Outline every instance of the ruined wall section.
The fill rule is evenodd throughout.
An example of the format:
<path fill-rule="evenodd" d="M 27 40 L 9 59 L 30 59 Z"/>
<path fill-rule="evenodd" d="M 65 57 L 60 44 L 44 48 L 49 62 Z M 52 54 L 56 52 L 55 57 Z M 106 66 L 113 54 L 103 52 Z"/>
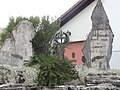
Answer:
<path fill-rule="evenodd" d="M 23 64 L 24 60 L 30 60 L 30 58 L 32 55 L 32 45 L 31 41 L 35 34 L 35 28 L 34 28 L 32 23 L 26 20 L 19 22 L 12 32 L 10 32 L 6 38 L 6 39 L 0 51 L 0 64 L 14 65 L 15 66 L 17 65 L 18 66 Z"/>

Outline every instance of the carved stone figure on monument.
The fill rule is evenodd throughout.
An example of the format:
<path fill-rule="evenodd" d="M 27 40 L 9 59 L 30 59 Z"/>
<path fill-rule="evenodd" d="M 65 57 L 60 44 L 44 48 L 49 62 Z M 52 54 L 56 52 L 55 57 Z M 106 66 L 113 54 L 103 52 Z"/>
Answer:
<path fill-rule="evenodd" d="M 103 6 L 101 0 L 98 0 L 97 4 L 94 9 L 91 17 L 92 21 L 92 28 L 90 33 L 89 34 L 85 43 L 85 45 L 83 49 L 83 53 L 85 57 L 86 61 L 86 62 L 89 68 L 90 67 L 97 68 L 105 70 L 110 68 L 109 63 L 111 57 L 112 51 L 112 47 L 113 37 L 114 37 L 113 33 L 109 24 L 109 21 Z"/>

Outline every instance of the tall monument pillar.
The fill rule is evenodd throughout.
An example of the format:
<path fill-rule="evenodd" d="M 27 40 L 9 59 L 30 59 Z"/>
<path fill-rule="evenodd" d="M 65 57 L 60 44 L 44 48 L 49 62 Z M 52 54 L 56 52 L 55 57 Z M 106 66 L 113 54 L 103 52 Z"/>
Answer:
<path fill-rule="evenodd" d="M 86 40 L 85 45 L 83 49 L 83 53 L 86 60 L 86 65 L 89 67 L 95 68 L 99 68 L 105 70 L 110 68 L 109 63 L 112 53 L 112 47 L 113 37 L 114 37 L 113 33 L 109 24 L 109 20 L 107 16 L 103 6 L 101 0 L 98 0 L 98 1 L 94 9 L 91 17 L 92 23 L 92 27 L 91 31 L 88 36 Z"/>

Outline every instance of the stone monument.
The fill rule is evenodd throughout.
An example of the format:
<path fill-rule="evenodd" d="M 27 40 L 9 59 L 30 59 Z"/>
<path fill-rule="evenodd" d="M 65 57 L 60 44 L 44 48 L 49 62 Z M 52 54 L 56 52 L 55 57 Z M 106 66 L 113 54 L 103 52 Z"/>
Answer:
<path fill-rule="evenodd" d="M 8 34 L 5 41 L 3 45 L 0 49 L 0 65 L 8 65 L 15 66 L 19 66 L 23 65 L 25 59 L 26 60 L 30 60 L 30 58 L 32 55 L 32 45 L 31 41 L 34 36 L 36 32 L 36 31 L 33 25 L 30 21 L 24 20 L 22 21 L 21 21 L 15 26 L 17 27 L 14 27 L 13 31 Z"/>
<path fill-rule="evenodd" d="M 93 67 L 91 68 L 97 68 L 105 70 L 110 68 L 109 63 L 111 57 L 112 51 L 112 47 L 113 37 L 114 37 L 113 33 L 109 24 L 109 21 L 103 6 L 101 0 L 98 0 L 98 1 L 94 9 L 91 17 L 92 21 L 92 28 L 90 33 L 89 34 L 85 43 L 85 45 L 83 49 L 83 53 L 86 60 L 85 60 L 87 64 L 86 64 L 89 68 Z"/>

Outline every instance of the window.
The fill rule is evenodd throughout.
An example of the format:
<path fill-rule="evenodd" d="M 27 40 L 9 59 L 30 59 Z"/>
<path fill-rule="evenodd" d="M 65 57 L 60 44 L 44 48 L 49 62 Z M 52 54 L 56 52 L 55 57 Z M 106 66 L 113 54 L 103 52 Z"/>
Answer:
<path fill-rule="evenodd" d="M 75 53 L 73 51 L 72 56 L 72 58 L 75 58 Z"/>

